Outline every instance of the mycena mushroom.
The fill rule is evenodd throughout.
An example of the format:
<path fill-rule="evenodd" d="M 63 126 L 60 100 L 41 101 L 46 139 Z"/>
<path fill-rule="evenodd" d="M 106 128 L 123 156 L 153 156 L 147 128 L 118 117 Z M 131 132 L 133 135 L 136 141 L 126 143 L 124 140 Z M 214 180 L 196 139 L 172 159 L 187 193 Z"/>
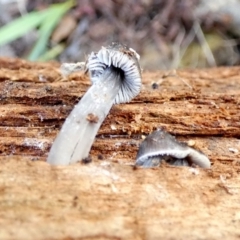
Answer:
<path fill-rule="evenodd" d="M 137 155 L 136 165 L 146 167 L 152 167 L 159 166 L 163 160 L 172 165 L 181 166 L 189 166 L 196 165 L 203 168 L 210 168 L 211 164 L 208 158 L 202 153 L 192 148 L 187 145 L 176 140 L 173 136 L 166 132 L 161 130 L 157 130 L 147 136 L 140 146 Z"/>
<path fill-rule="evenodd" d="M 98 53 L 91 53 L 86 63 L 86 71 L 88 71 L 93 84 L 75 107 L 67 118 L 52 146 L 48 157 L 47 162 L 54 165 L 67 165 L 81 160 L 89 156 L 88 155 L 98 130 L 111 108 L 113 104 L 128 102 L 140 92 L 141 84 L 141 71 L 138 60 L 139 60 L 139 55 L 132 49 L 119 44 L 113 43 L 111 46 L 102 48 Z"/>

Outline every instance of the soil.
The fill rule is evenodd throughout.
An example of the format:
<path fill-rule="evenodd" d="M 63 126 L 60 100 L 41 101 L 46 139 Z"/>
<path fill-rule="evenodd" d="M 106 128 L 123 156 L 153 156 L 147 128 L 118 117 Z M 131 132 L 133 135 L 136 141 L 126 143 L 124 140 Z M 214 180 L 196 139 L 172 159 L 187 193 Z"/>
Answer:
<path fill-rule="evenodd" d="M 101 127 L 91 151 L 91 162 L 79 163 L 68 166 L 51 166 L 45 162 L 48 151 L 65 118 L 90 85 L 89 78 L 82 73 L 75 73 L 66 78 L 61 77 L 57 63 L 35 63 L 14 59 L 0 59 L 0 176 L 0 239 L 85 239 L 236 239 L 240 238 L 240 143 L 239 139 L 240 135 L 240 67 L 219 68 L 196 70 L 190 70 L 143 72 L 143 85 L 141 93 L 130 103 L 114 106 Z M 134 166 L 138 146 L 145 136 L 157 128 L 162 128 L 174 135 L 181 141 L 185 142 L 209 156 L 212 163 L 211 169 L 171 166 L 164 164 L 157 168 L 143 169 Z"/>

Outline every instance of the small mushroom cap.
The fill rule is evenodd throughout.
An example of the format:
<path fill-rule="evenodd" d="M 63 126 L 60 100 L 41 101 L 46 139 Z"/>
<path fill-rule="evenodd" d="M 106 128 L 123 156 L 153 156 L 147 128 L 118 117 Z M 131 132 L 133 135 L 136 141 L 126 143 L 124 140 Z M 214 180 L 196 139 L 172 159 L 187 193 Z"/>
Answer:
<path fill-rule="evenodd" d="M 93 83 L 99 80 L 99 77 L 103 72 L 106 68 L 112 66 L 121 71 L 122 75 L 122 84 L 120 89 L 115 99 L 114 103 L 116 104 L 121 103 L 128 102 L 137 95 L 139 94 L 141 87 L 141 71 L 138 60 L 141 58 L 132 48 L 127 48 L 127 47 L 117 43 L 111 43 L 113 44 L 107 47 L 103 47 L 99 52 L 95 53 L 91 53 L 89 57 L 87 62 L 86 67 L 89 72 Z"/>
<path fill-rule="evenodd" d="M 175 157 L 181 159 L 185 157 L 186 157 L 186 153 L 183 152 L 187 150 L 187 146 L 177 141 L 175 137 L 166 132 L 161 130 L 157 130 L 147 136 L 140 146 L 137 155 L 137 159 L 144 159 L 150 157 L 161 156 L 166 155 L 170 155 L 174 154 Z"/>
<path fill-rule="evenodd" d="M 137 156 L 136 164 L 138 165 L 151 167 L 151 162 L 152 158 L 155 162 L 158 157 L 159 161 L 164 160 L 173 165 L 187 165 L 195 164 L 201 167 L 206 168 L 210 168 L 210 161 L 205 155 L 198 151 L 190 147 L 183 143 L 177 141 L 173 136 L 166 132 L 161 130 L 157 130 L 152 133 L 147 137 L 145 139 L 141 144 L 138 151 Z"/>

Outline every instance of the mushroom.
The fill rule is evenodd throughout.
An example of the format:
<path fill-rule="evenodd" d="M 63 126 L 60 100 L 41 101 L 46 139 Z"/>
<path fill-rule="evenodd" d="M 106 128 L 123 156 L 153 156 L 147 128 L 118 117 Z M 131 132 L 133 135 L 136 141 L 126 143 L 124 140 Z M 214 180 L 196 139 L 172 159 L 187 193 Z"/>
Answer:
<path fill-rule="evenodd" d="M 157 130 L 152 133 L 147 137 L 145 139 L 141 144 L 138 151 L 137 156 L 136 165 L 146 167 L 152 167 L 159 166 L 163 160 L 172 165 L 181 166 L 188 166 L 197 165 L 203 168 L 210 168 L 211 164 L 208 158 L 202 153 L 190 147 L 186 144 L 177 141 L 175 137 L 166 132 L 162 130 Z"/>
<path fill-rule="evenodd" d="M 88 155 L 98 130 L 106 116 L 109 112 L 113 104 L 128 102 L 140 92 L 141 84 L 141 70 L 138 61 L 140 57 L 134 50 L 120 44 L 114 43 L 107 47 L 103 47 L 99 52 L 90 54 L 86 63 L 86 71 L 88 71 L 93 84 L 74 108 L 64 123 L 50 150 L 48 157 L 47 162 L 54 165 L 67 165 L 85 159 Z"/>

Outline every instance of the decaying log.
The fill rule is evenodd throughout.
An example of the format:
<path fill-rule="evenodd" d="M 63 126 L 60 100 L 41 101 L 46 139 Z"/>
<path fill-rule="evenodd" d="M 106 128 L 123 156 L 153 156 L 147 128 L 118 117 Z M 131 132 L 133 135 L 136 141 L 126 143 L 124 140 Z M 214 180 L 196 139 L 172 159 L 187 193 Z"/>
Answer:
<path fill-rule="evenodd" d="M 75 73 L 64 79 L 60 74 L 57 63 L 31 63 L 26 61 L 13 59 L 0 59 L 0 206 L 0 239 L 154 239 L 190 239 L 214 237 L 220 239 L 226 237 L 233 239 L 240 234 L 239 226 L 240 168 L 240 67 L 191 70 L 144 72 L 142 92 L 128 104 L 115 105 L 101 127 L 91 152 L 93 162 L 88 165 L 78 164 L 65 167 L 52 167 L 44 162 L 51 145 L 63 122 L 74 106 L 90 86 L 90 80 L 82 73 Z M 163 128 L 182 141 L 190 143 L 207 155 L 213 164 L 210 170 L 175 167 L 164 165 L 159 168 L 146 170 L 133 168 L 138 147 L 144 136 L 158 128 Z"/>
<path fill-rule="evenodd" d="M 172 74 L 166 74 L 162 72 L 143 73 L 143 88 L 140 95 L 128 104 L 115 105 L 102 126 L 92 150 L 93 155 L 102 154 L 109 158 L 112 153 L 121 154 L 129 161 L 134 161 L 138 144 L 142 137 L 158 128 L 163 128 L 186 141 L 194 140 L 198 148 L 210 156 L 211 160 L 226 160 L 228 151 L 230 160 L 237 160 L 240 156 L 237 152 L 240 146 L 234 142 L 235 138 L 240 137 L 240 68 L 222 68 L 206 70 L 182 71 Z M 52 142 L 60 128 L 65 118 L 90 85 L 89 79 L 82 73 L 73 74 L 67 79 L 62 79 L 57 66 L 53 67 L 49 64 L 35 64 L 16 60 L 9 63 L 11 70 L 3 59 L 0 63 L 0 98 L 1 102 L 0 109 L 0 131 L 2 138 L 0 148 L 0 153 L 9 155 L 12 151 L 18 155 L 46 156 Z M 219 148 L 214 151 L 211 147 L 217 140 Z M 236 148 L 234 155 L 228 148 Z M 153 83 L 158 84 L 158 89 L 153 89 Z M 220 146 L 226 146 L 226 140 L 229 144 L 227 148 Z"/>

